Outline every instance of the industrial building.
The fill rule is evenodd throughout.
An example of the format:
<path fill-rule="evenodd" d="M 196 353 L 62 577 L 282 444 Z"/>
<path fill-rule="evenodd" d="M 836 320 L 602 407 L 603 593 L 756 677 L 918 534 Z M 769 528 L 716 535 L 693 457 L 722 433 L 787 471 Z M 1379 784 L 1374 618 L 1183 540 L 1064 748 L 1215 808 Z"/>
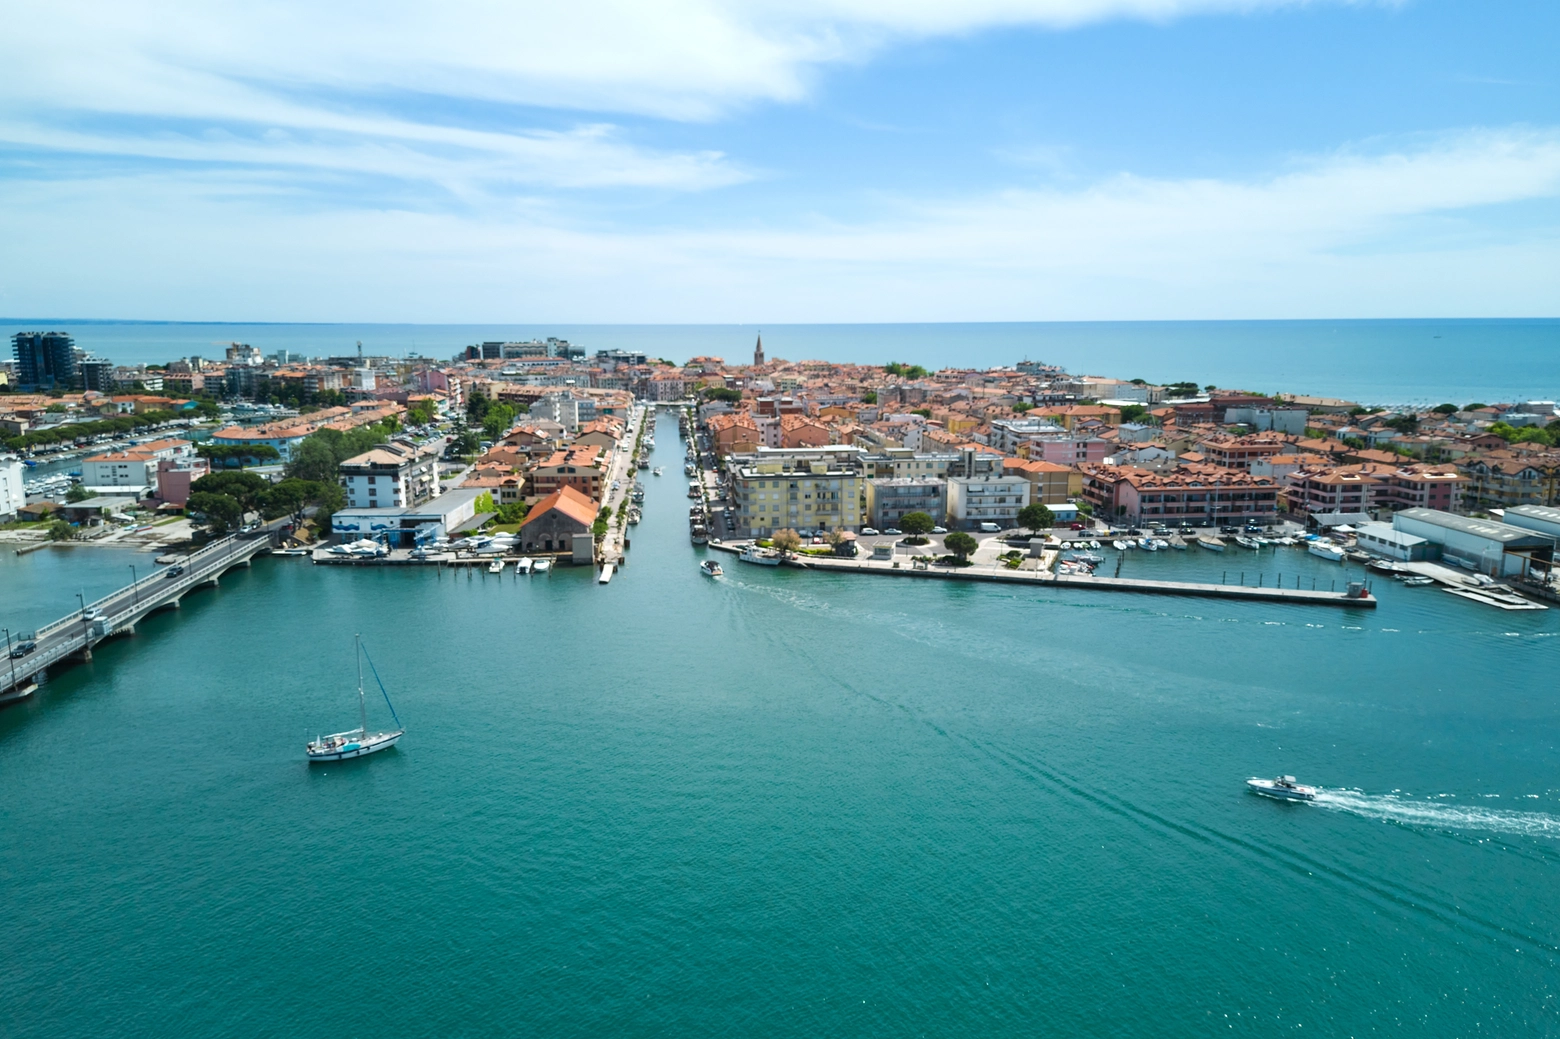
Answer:
<path fill-rule="evenodd" d="M 1556 536 L 1498 521 L 1460 516 L 1432 509 L 1414 508 L 1401 511 L 1393 516 L 1393 528 L 1397 531 L 1419 537 L 1436 546 L 1442 559 L 1455 564 L 1464 565 L 1493 577 L 1524 575 L 1535 568 L 1546 571 L 1552 566 L 1557 540 Z"/>

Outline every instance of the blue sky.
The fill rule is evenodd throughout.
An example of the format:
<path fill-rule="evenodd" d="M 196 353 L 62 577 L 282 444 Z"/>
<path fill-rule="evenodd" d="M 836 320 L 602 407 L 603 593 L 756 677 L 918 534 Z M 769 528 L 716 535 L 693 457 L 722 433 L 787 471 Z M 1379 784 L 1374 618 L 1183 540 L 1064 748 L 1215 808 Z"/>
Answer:
<path fill-rule="evenodd" d="M 0 96 L 0 313 L 19 316 L 237 320 L 686 322 L 903 321 L 1554 315 L 1560 312 L 1560 6 L 1552 3 L 1334 0 L 796 0 L 792 2 L 364 3 L 59 2 L 13 7 L 9 68 Z"/>

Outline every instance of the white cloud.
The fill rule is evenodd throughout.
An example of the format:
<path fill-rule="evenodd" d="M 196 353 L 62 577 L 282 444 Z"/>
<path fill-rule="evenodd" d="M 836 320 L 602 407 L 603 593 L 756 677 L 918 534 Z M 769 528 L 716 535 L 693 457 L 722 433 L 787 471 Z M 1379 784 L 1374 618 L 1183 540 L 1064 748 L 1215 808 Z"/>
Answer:
<path fill-rule="evenodd" d="M 1314 158 L 1270 177 L 1240 181 L 1112 177 L 1076 190 L 1012 191 L 974 198 L 900 201 L 897 211 L 870 222 L 622 232 L 583 225 L 540 203 L 490 204 L 477 219 L 451 214 L 345 208 L 305 213 L 215 176 L 24 184 L 0 214 L 0 313 L 201 319 L 476 321 L 838 321 L 1553 314 L 1560 311 L 1560 227 L 1533 223 L 1504 231 L 1480 212 L 1486 206 L 1542 204 L 1560 195 L 1560 130 L 1484 130 Z"/>

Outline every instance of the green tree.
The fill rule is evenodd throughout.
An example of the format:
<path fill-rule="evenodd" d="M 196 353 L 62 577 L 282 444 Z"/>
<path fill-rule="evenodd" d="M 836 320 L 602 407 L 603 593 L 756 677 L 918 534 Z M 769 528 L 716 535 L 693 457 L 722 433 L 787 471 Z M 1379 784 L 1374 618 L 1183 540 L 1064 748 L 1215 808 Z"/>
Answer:
<path fill-rule="evenodd" d="M 771 543 L 773 547 L 780 551 L 782 555 L 788 555 L 797 552 L 803 545 L 799 534 L 795 529 L 783 528 L 774 533 L 771 538 Z"/>
<path fill-rule="evenodd" d="M 75 530 L 70 523 L 63 520 L 55 520 L 49 524 L 47 530 L 48 538 L 52 541 L 60 541 L 69 540 L 74 534 Z"/>
<path fill-rule="evenodd" d="M 1032 410 L 1034 406 L 1032 403 L 1025 401 L 1019 401 L 1012 406 L 1012 410 L 1017 413 L 1022 414 Z M 928 418 L 931 416 L 928 414 Z"/>
<path fill-rule="evenodd" d="M 191 485 L 191 492 L 225 495 L 233 499 L 245 512 L 257 509 L 262 497 L 272 486 L 268 480 L 257 474 L 240 471 L 222 471 L 203 476 Z"/>
<path fill-rule="evenodd" d="M 915 537 L 922 537 L 930 533 L 936 525 L 934 518 L 928 513 L 923 511 L 913 511 L 904 515 L 899 522 L 899 527 L 908 535 Z"/>
<path fill-rule="evenodd" d="M 433 420 L 436 412 L 436 406 L 433 400 L 425 398 L 409 406 L 407 412 L 407 420 L 410 425 L 425 425 Z"/>
<path fill-rule="evenodd" d="M 199 456 L 226 467 L 242 467 L 249 465 L 272 463 L 280 460 L 280 453 L 271 445 L 217 444 L 206 443 L 197 446 L 196 451 Z"/>
<path fill-rule="evenodd" d="M 878 396 L 876 392 L 867 392 L 862 395 L 861 399 L 863 403 L 871 405 L 872 404 L 876 404 L 878 400 Z"/>
<path fill-rule="evenodd" d="M 742 394 L 739 390 L 727 388 L 723 387 L 706 387 L 702 392 L 705 400 L 720 401 L 734 404 L 742 399 Z"/>
<path fill-rule="evenodd" d="M 978 543 L 975 538 L 968 534 L 960 531 L 956 531 L 949 534 L 944 540 L 945 547 L 961 561 L 966 561 L 971 554 L 978 548 Z"/>
<path fill-rule="evenodd" d="M 1148 407 L 1136 404 L 1122 405 L 1119 409 L 1123 423 L 1136 422 L 1145 417 L 1148 413 Z"/>
<path fill-rule="evenodd" d="M 1456 405 L 1449 403 L 1443 403 L 1432 409 L 1435 414 L 1448 415 L 1456 413 L 1459 409 Z"/>
<path fill-rule="evenodd" d="M 1484 408 L 1488 406 L 1487 404 L 1480 402 L 1474 402 L 1465 405 L 1462 410 L 1465 411 L 1472 411 Z"/>
<path fill-rule="evenodd" d="M 242 510 L 238 502 L 228 495 L 208 492 L 192 492 L 187 503 L 187 510 L 204 516 L 206 524 L 213 532 L 221 533 L 234 529 L 240 525 L 242 520 Z"/>
<path fill-rule="evenodd" d="M 474 502 L 474 511 L 479 514 L 486 513 L 493 513 L 497 511 L 491 492 L 487 491 L 482 491 L 477 497 Z"/>
<path fill-rule="evenodd" d="M 523 501 L 499 505 L 497 512 L 497 521 L 502 524 L 514 524 L 523 521 L 528 511 L 528 507 Z"/>
<path fill-rule="evenodd" d="M 1020 526 L 1032 532 L 1050 529 L 1054 526 L 1054 515 L 1045 504 L 1033 502 L 1023 507 L 1018 513 L 1017 519 Z"/>
<path fill-rule="evenodd" d="M 482 420 L 482 428 L 488 440 L 496 442 L 502 439 L 512 426 L 517 413 L 513 406 L 503 402 L 495 402 L 488 407 Z"/>
<path fill-rule="evenodd" d="M 895 362 L 891 362 L 884 366 L 884 371 L 889 374 L 896 375 L 912 380 L 918 380 L 924 378 L 929 374 L 926 368 L 918 365 L 911 365 Z"/>
<path fill-rule="evenodd" d="M 83 485 L 74 485 L 68 491 L 66 495 L 66 502 L 72 504 L 84 501 L 94 496 L 92 492 L 87 490 Z"/>

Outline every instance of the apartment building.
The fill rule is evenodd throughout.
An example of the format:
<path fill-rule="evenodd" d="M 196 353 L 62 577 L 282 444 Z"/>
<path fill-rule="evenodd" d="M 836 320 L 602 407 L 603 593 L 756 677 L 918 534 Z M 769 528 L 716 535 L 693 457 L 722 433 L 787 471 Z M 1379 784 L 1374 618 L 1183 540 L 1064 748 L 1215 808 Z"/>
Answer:
<path fill-rule="evenodd" d="M 1066 503 L 1079 497 L 1082 491 L 1082 476 L 1079 470 L 1073 466 L 1039 460 L 1011 458 L 1004 460 L 1004 474 L 1025 477 L 1031 484 L 1030 501 L 1049 505 Z"/>
<path fill-rule="evenodd" d="M 1126 466 L 1089 466 L 1082 468 L 1082 493 L 1100 516 L 1131 523 L 1156 522 L 1202 525 L 1232 523 L 1271 523 L 1275 518 L 1280 487 L 1275 480 L 1239 470 L 1198 463 L 1159 473 Z"/>
<path fill-rule="evenodd" d="M 588 446 L 554 452 L 530 473 L 530 490 L 533 494 L 547 496 L 564 487 L 570 487 L 594 501 L 603 500 L 605 473 L 600 447 Z"/>
<path fill-rule="evenodd" d="M 1202 438 L 1196 444 L 1196 451 L 1201 454 L 1206 462 L 1223 467 L 1250 471 L 1255 463 L 1283 454 L 1293 453 L 1295 449 L 1295 438 L 1269 432 L 1248 434 L 1243 436 L 1213 435 Z"/>
<path fill-rule="evenodd" d="M 947 514 L 947 481 L 933 477 L 875 478 L 866 480 L 866 523 L 877 528 L 896 527 L 906 514 L 913 512 L 926 512 L 936 523 L 943 523 Z"/>
<path fill-rule="evenodd" d="M 1289 510 L 1296 513 L 1364 512 L 1376 509 L 1424 508 L 1455 512 L 1461 507 L 1464 487 L 1470 480 L 1451 466 L 1414 465 L 1396 466 L 1378 463 L 1365 463 L 1351 466 L 1314 466 L 1297 469 L 1286 477 L 1283 497 Z"/>
<path fill-rule="evenodd" d="M 437 465 L 438 457 L 435 452 L 418 450 L 410 445 L 392 443 L 377 447 L 343 462 L 340 467 L 340 479 L 346 494 L 347 506 L 354 509 L 421 505 L 438 495 Z"/>
<path fill-rule="evenodd" d="M 990 475 L 951 477 L 947 482 L 948 509 L 947 514 L 949 525 L 958 528 L 974 528 L 985 522 L 995 523 L 1004 528 L 1016 526 L 1018 512 L 1031 501 L 1032 484 L 1024 475 Z"/>
<path fill-rule="evenodd" d="M 733 457 L 729 469 L 740 537 L 764 537 L 779 529 L 857 530 L 863 523 L 865 468 L 863 450 L 839 445 L 821 448 L 763 449 Z"/>

